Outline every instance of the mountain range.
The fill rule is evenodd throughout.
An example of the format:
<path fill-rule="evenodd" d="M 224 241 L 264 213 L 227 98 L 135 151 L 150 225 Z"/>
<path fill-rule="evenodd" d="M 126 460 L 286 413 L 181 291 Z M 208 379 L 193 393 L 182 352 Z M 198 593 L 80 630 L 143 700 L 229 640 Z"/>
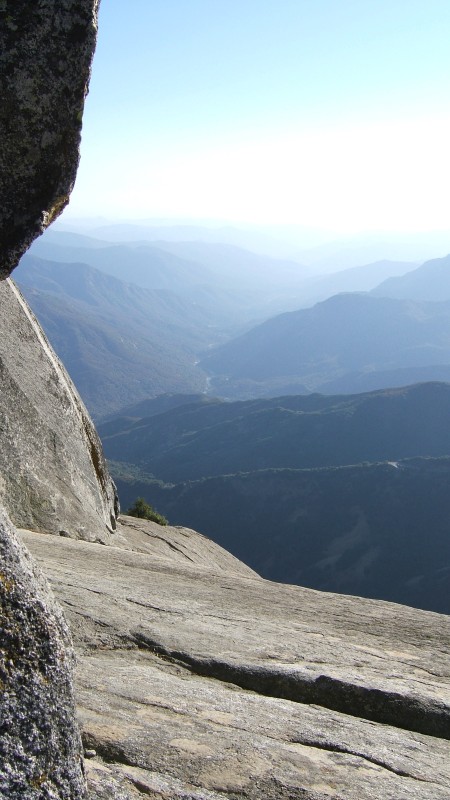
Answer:
<path fill-rule="evenodd" d="M 428 232 L 369 232 L 348 236 L 337 236 L 334 231 L 287 224 L 256 226 L 235 226 L 222 222 L 210 223 L 156 219 L 112 222 L 106 219 L 72 219 L 68 217 L 56 222 L 51 233 L 70 232 L 82 233 L 110 243 L 154 242 L 161 241 L 169 243 L 188 241 L 231 245 L 276 259 L 291 259 L 312 267 L 314 274 L 326 274 L 386 259 L 393 261 L 422 263 L 450 251 L 450 232 L 446 230 L 436 230 Z"/>
<path fill-rule="evenodd" d="M 302 289 L 302 300 L 300 307 L 309 306 L 326 299 L 336 294 L 347 292 L 359 292 L 375 290 L 387 280 L 393 277 L 399 277 L 413 270 L 419 265 L 414 262 L 396 261 L 383 259 L 368 264 L 360 265 L 345 269 L 325 275 L 321 275 L 307 279 Z"/>
<path fill-rule="evenodd" d="M 385 261 L 354 268 L 320 278 L 310 278 L 306 269 L 294 262 L 261 256 L 233 245 L 201 241 L 173 241 L 113 243 L 68 231 L 55 231 L 37 240 L 17 271 L 17 279 L 58 353 L 64 360 L 92 414 L 98 419 L 137 401 L 163 393 L 205 391 L 209 394 L 232 398 L 304 393 L 318 390 L 328 393 L 356 392 L 426 380 L 450 380 L 450 363 L 446 333 L 448 310 L 441 303 L 424 306 L 377 296 L 376 281 L 408 270 L 398 281 L 435 269 L 429 283 L 438 294 L 445 275 L 445 263 L 438 276 L 433 261 L 414 271 L 414 264 Z M 371 289 L 371 296 L 358 293 L 329 297 L 334 291 L 348 287 Z M 327 296 L 325 301 L 304 309 L 317 294 Z M 281 309 L 288 313 L 272 316 Z"/>
<path fill-rule="evenodd" d="M 264 256 L 231 244 L 216 242 L 192 241 L 154 241 L 108 242 L 73 232 L 58 231 L 50 232 L 34 243 L 30 251 L 32 255 L 50 260 L 76 263 L 83 262 L 117 278 L 134 283 L 145 288 L 163 288 L 175 291 L 202 286 L 233 292 L 239 305 L 245 297 L 245 304 L 257 308 L 271 303 L 269 298 L 278 295 L 284 299 L 280 307 L 291 297 L 293 289 L 298 292 L 309 272 L 307 268 L 298 262 Z"/>

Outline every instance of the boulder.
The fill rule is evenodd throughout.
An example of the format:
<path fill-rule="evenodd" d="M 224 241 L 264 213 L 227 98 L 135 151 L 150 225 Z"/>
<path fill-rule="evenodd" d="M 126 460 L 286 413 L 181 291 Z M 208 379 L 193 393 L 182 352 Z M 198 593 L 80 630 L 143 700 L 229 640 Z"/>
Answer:
<path fill-rule="evenodd" d="M 1 614 L 0 643 L 0 797 L 10 800 L 39 800 L 43 798 L 80 800 L 85 794 L 81 741 L 76 724 L 72 677 L 74 657 L 70 634 L 61 610 L 46 582 L 35 566 L 29 554 L 17 539 L 13 526 L 0 509 L 0 604 Z"/>

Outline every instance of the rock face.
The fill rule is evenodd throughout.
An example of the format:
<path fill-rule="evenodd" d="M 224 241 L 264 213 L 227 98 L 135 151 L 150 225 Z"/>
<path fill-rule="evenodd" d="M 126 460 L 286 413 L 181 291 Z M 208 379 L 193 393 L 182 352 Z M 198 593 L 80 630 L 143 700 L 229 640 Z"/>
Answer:
<path fill-rule="evenodd" d="M 2 390 L 0 413 L 0 499 L 15 524 L 58 534 L 106 542 L 115 525 L 115 491 L 107 471 L 100 442 L 94 427 L 70 379 L 48 343 L 37 322 L 14 284 L 7 280 L 0 282 L 0 371 Z"/>
<path fill-rule="evenodd" d="M 82 114 L 95 42 L 98 0 L 41 0 L 37 4 L 23 0 L 1 0 L 0 5 L 0 58 L 2 109 L 0 113 L 0 279 L 8 276 L 28 246 L 63 209 L 74 183 L 78 161 Z M 107 472 L 97 434 L 67 374 L 53 352 L 28 306 L 12 283 L 0 280 L 0 373 L 2 394 L 0 412 L 0 500 L 16 523 L 56 533 L 106 542 L 115 523 L 115 491 Z"/>
<path fill-rule="evenodd" d="M 0 72 L 1 78 L 0 155 L 0 506 L 6 506 L 14 520 L 33 525 L 36 529 L 106 541 L 115 522 L 114 491 L 105 467 L 98 438 L 77 394 L 15 286 L 5 280 L 31 242 L 59 214 L 67 202 L 75 178 L 83 107 L 95 41 L 98 0 L 0 0 Z M 29 556 L 18 543 L 8 520 L 0 509 L 0 796 L 11 800 L 79 800 L 85 796 L 80 737 L 74 714 L 72 673 L 73 653 L 66 623 L 44 580 L 35 573 Z"/>
<path fill-rule="evenodd" d="M 45 569 L 70 621 L 78 655 L 77 685 L 79 713 L 85 747 L 96 751 L 96 757 L 86 762 L 91 800 L 128 800 L 142 796 L 203 800 L 400 800 L 449 800 L 450 781 L 450 618 L 389 603 L 335 595 L 264 581 L 216 545 L 192 531 L 121 518 L 115 548 L 22 532 L 23 539 Z"/>
<path fill-rule="evenodd" d="M 0 278 L 7 276 L 17 264 L 20 257 L 30 244 L 60 213 L 65 206 L 74 183 L 78 163 L 81 120 L 95 42 L 98 0 L 41 0 L 31 3 L 27 0 L 1 0 L 0 5 L 0 67 L 2 100 L 0 114 Z"/>
<path fill-rule="evenodd" d="M 12 800 L 37 800 L 41 798 L 72 798 L 78 800 L 84 796 L 85 786 L 81 756 L 81 742 L 76 724 L 72 682 L 73 652 L 69 631 L 60 608 L 43 578 L 37 571 L 27 551 L 17 539 L 12 525 L 0 511 L 0 599 L 1 621 L 0 650 L 0 797 Z"/>

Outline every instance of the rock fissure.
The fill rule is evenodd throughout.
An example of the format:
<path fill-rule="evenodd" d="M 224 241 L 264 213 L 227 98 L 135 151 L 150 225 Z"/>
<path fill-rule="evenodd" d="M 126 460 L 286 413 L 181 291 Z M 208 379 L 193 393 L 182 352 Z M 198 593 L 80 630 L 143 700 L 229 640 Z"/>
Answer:
<path fill-rule="evenodd" d="M 125 749 L 116 743 L 102 739 L 96 736 L 91 732 L 85 732 L 81 731 L 81 737 L 82 743 L 85 751 L 91 749 L 96 751 L 97 755 L 101 757 L 106 763 L 115 764 L 122 764 L 128 766 L 139 766 L 138 759 L 133 759 L 126 754 Z"/>
<path fill-rule="evenodd" d="M 307 677 L 296 672 L 221 661 L 211 658 L 196 658 L 190 654 L 169 649 L 140 632 L 134 632 L 133 638 L 139 648 L 148 650 L 178 665 L 185 666 L 195 674 L 234 684 L 241 688 L 267 696 L 318 706 L 371 721 L 444 739 L 450 739 L 450 709 L 443 704 L 424 702 L 419 698 L 362 686 L 327 676 Z"/>
<path fill-rule="evenodd" d="M 166 538 L 153 534 L 152 537 L 161 541 L 168 545 L 170 549 L 175 550 L 173 551 L 178 552 L 185 558 L 192 563 L 195 563 L 195 560 L 186 554 L 184 550 L 178 547 L 172 542 L 168 541 Z"/>
<path fill-rule="evenodd" d="M 370 756 L 359 751 L 350 749 L 336 744 L 320 742 L 306 738 L 298 739 L 292 738 L 291 743 L 314 748 L 330 752 L 335 752 L 360 758 L 368 762 L 384 769 L 400 777 L 408 778 L 426 783 L 432 783 L 427 779 L 403 770 L 396 768 L 382 760 Z"/>
<path fill-rule="evenodd" d="M 78 617 L 87 620 L 97 626 L 102 628 L 114 630 L 114 627 L 109 623 L 104 621 L 97 618 L 93 618 L 92 614 L 88 614 L 77 609 L 75 605 L 69 601 L 65 600 L 61 605 L 71 608 L 73 613 Z"/>
<path fill-rule="evenodd" d="M 81 588 L 84 591 L 98 595 L 103 595 L 103 591 L 96 590 L 86 586 L 81 587 L 74 584 L 66 583 L 63 585 L 68 588 L 79 589 Z M 65 600 L 65 604 L 71 605 L 70 601 Z"/>
<path fill-rule="evenodd" d="M 159 607 L 152 604 L 141 601 L 138 601 L 130 597 L 125 597 L 126 601 L 134 605 L 135 605 L 162 613 L 180 616 L 183 616 L 182 612 L 176 610 Z"/>

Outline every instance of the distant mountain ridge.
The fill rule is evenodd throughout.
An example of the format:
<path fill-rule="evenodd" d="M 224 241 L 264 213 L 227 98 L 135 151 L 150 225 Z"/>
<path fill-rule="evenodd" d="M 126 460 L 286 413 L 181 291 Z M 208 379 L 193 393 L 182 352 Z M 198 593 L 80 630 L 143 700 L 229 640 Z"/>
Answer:
<path fill-rule="evenodd" d="M 204 266 L 179 257 L 151 244 L 137 244 L 133 246 L 121 243 L 111 244 L 77 234 L 57 233 L 37 240 L 30 250 L 30 255 L 55 262 L 72 263 L 85 263 L 120 280 L 130 282 L 148 289 L 167 289 L 176 290 L 182 287 L 206 284 L 210 276 L 209 270 Z"/>
<path fill-rule="evenodd" d="M 219 320 L 224 302 L 231 326 L 248 326 L 282 311 L 301 306 L 301 293 L 305 278 L 305 268 L 299 263 L 256 254 L 231 244 L 189 241 L 183 242 L 106 242 L 73 232 L 52 231 L 32 244 L 30 255 L 52 262 L 85 263 L 118 279 L 149 289 L 161 289 L 190 294 L 192 304 L 196 302 L 195 292 L 211 295 L 212 308 L 216 308 Z"/>
<path fill-rule="evenodd" d="M 402 276 L 392 277 L 382 282 L 379 286 L 372 290 L 372 295 L 419 301 L 431 301 L 438 302 L 450 299 L 450 254 L 445 257 L 427 261 L 416 269 Z"/>
<path fill-rule="evenodd" d="M 274 317 L 209 353 L 201 362 L 202 368 L 213 376 L 211 382 L 212 392 L 228 397 L 273 395 L 280 392 L 317 391 L 324 385 L 340 379 L 342 384 L 341 391 L 346 392 L 345 375 L 357 373 L 376 373 L 407 368 L 420 368 L 450 364 L 450 301 L 435 303 L 424 303 L 380 297 L 365 293 L 349 293 L 335 296 L 312 307 Z"/>
<path fill-rule="evenodd" d="M 230 244 L 258 254 L 277 259 L 292 259 L 312 267 L 314 272 L 326 274 L 386 259 L 397 261 L 413 261 L 419 263 L 438 256 L 450 250 L 450 234 L 448 230 L 409 233 L 381 232 L 368 232 L 349 237 L 336 237 L 336 232 L 296 225 L 238 226 L 226 223 L 205 224 L 186 221 L 177 223 L 172 220 L 142 220 L 135 222 L 110 222 L 106 220 L 90 221 L 64 219 L 52 232 L 80 231 L 90 236 L 110 242 L 153 242 L 159 240 L 167 242 L 189 241 Z"/>
<path fill-rule="evenodd" d="M 418 266 L 418 262 L 396 261 L 383 259 L 371 263 L 353 267 L 329 274 L 311 278 L 305 282 L 302 293 L 303 300 L 302 307 L 325 300 L 333 295 L 345 292 L 362 292 L 374 290 L 384 281 L 394 276 L 401 276 L 410 272 Z"/>
<path fill-rule="evenodd" d="M 259 284 L 300 286 L 309 273 L 306 267 L 298 262 L 261 255 L 229 243 L 188 240 L 184 241 L 168 241 L 157 239 L 150 241 L 110 242 L 79 234 L 60 231 L 50 233 L 33 244 L 30 254 L 55 261 L 74 262 L 84 262 L 123 280 L 127 279 L 146 288 L 176 288 L 175 279 L 189 285 L 210 283 L 233 289 L 238 278 L 241 286 L 259 291 Z"/>

